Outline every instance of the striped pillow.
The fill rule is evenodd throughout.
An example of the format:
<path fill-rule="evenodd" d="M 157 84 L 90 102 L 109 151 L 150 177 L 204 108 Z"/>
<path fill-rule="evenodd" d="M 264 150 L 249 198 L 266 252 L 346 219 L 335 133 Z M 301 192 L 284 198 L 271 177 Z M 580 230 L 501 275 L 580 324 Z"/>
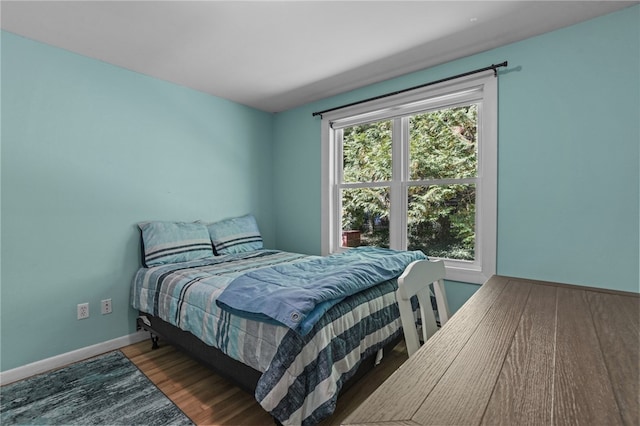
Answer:
<path fill-rule="evenodd" d="M 159 222 L 147 222 L 139 224 L 142 234 L 144 249 L 144 259 L 147 267 L 171 263 L 183 262 L 213 256 L 213 249 L 207 228 L 204 224 L 179 222 Z"/>
<path fill-rule="evenodd" d="M 217 255 L 226 254 L 239 253 L 263 248 L 263 241 L 254 216 L 250 215 L 228 219 L 210 224 L 208 226 L 209 233 L 215 250 Z"/>

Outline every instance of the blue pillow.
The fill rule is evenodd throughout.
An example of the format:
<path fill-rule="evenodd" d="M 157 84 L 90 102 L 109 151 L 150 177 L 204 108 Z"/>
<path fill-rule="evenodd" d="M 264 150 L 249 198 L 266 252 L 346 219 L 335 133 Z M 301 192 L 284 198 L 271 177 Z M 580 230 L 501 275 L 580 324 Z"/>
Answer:
<path fill-rule="evenodd" d="M 215 250 L 217 254 L 230 254 L 246 252 L 263 248 L 263 241 L 255 219 L 251 214 L 245 216 L 228 219 L 210 224 L 208 226 L 209 233 Z"/>
<path fill-rule="evenodd" d="M 213 256 L 213 249 L 207 228 L 204 224 L 180 222 L 164 222 L 158 221 L 138 224 L 142 232 L 145 265 L 148 267 L 171 263 L 183 262 Z"/>

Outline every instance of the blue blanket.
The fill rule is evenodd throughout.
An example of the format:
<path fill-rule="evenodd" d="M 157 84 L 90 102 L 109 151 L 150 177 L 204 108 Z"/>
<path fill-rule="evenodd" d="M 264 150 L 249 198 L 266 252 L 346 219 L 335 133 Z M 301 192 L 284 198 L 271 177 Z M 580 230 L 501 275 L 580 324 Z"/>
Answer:
<path fill-rule="evenodd" d="M 336 254 L 325 257 L 316 257 L 304 262 L 280 265 L 248 272 L 232 281 L 216 300 L 219 307 L 239 316 L 260 321 L 281 323 L 302 335 L 307 334 L 326 311 L 346 297 L 383 282 L 398 277 L 412 261 L 427 258 L 421 251 L 400 251 L 371 247 L 357 247 L 340 254 Z"/>

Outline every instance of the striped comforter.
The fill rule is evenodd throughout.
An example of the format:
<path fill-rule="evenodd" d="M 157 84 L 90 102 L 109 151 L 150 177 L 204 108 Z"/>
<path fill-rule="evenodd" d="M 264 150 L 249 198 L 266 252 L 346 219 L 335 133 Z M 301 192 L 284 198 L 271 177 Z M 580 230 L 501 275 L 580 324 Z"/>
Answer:
<path fill-rule="evenodd" d="M 136 309 L 156 316 L 196 336 L 209 345 L 216 347 L 231 357 L 263 373 L 254 395 L 263 408 L 284 424 L 315 424 L 333 413 L 338 394 L 344 382 L 354 374 L 363 359 L 377 351 L 401 333 L 399 315 L 394 293 L 397 284 L 394 279 L 350 296 L 330 309 L 310 331 L 303 336 L 284 326 L 250 320 L 233 315 L 217 307 L 215 300 L 231 281 L 248 271 L 295 262 L 304 262 L 318 257 L 270 250 L 258 250 L 250 252 L 218 256 L 192 261 L 139 269 L 135 276 L 131 292 L 132 305 Z"/>

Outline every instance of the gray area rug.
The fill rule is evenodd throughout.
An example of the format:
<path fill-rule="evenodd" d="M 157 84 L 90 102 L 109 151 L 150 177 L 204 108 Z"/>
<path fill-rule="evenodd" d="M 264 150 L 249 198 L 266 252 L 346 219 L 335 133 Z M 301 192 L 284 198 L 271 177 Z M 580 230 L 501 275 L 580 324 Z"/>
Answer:
<path fill-rule="evenodd" d="M 0 424 L 42 425 L 192 425 L 191 420 L 160 391 L 145 375 L 118 350 L 50 372 L 7 385 L 0 388 Z"/>

